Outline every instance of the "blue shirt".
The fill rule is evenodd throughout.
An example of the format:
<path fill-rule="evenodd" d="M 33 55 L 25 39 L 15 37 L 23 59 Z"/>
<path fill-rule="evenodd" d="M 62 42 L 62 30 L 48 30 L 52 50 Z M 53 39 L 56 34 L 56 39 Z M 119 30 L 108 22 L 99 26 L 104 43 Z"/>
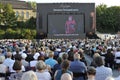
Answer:
<path fill-rule="evenodd" d="M 69 70 L 73 72 L 80 73 L 85 73 L 87 68 L 86 67 L 84 63 L 78 60 L 74 60 L 74 61 L 70 63 L 70 67 Z"/>
<path fill-rule="evenodd" d="M 62 70 L 57 70 L 57 73 L 55 77 L 55 80 L 60 80 L 62 75 Z M 70 73 L 68 74 L 72 75 L 72 72 L 68 70 L 64 73 Z"/>
<path fill-rule="evenodd" d="M 57 70 L 61 69 L 61 65 L 59 64 L 55 64 L 53 69 L 53 73 L 54 72 Z"/>
<path fill-rule="evenodd" d="M 50 59 L 45 60 L 45 62 L 48 66 L 49 64 L 52 69 L 56 63 L 57 65 L 57 61 L 54 59 L 52 58 L 48 58 Z"/>
<path fill-rule="evenodd" d="M 73 72 L 73 80 L 85 80 L 85 76 L 81 76 L 76 78 L 75 76 L 74 78 L 74 73 L 84 73 L 82 74 L 86 73 L 87 69 L 87 68 L 84 63 L 78 60 L 74 60 L 74 61 L 70 63 L 70 67 L 69 70 Z"/>

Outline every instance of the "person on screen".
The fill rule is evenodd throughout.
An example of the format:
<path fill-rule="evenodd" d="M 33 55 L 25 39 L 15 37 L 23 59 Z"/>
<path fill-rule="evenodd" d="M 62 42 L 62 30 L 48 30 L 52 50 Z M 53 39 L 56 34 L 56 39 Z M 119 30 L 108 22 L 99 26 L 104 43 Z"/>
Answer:
<path fill-rule="evenodd" d="M 69 16 L 68 19 L 65 24 L 65 33 L 67 34 L 71 34 L 75 33 L 75 27 L 76 23 L 74 19 L 73 20 L 73 16 Z"/>

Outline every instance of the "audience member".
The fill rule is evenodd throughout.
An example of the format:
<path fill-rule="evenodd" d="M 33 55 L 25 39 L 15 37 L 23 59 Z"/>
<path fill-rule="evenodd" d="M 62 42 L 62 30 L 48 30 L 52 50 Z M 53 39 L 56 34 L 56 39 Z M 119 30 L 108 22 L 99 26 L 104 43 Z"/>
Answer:
<path fill-rule="evenodd" d="M 63 62 L 65 60 L 68 60 L 68 54 L 67 53 L 63 53 L 61 59 L 62 57 Z"/>
<path fill-rule="evenodd" d="M 53 60 L 54 54 L 51 50 L 49 53 L 49 58 L 45 60 L 45 62 L 48 66 L 49 64 L 52 70 L 54 66 L 57 62 L 54 58 Z"/>
<path fill-rule="evenodd" d="M 74 62 L 73 60 L 70 64 L 70 66 L 69 70 L 73 72 L 73 80 L 79 80 L 77 79 L 82 80 L 86 80 L 87 76 L 87 69 L 86 65 L 82 62 L 80 60 L 80 54 L 77 53 L 77 51 L 74 55 Z"/>
<path fill-rule="evenodd" d="M 3 64 L 7 66 L 8 68 L 12 65 L 10 64 L 14 64 L 14 60 L 11 59 L 12 55 L 12 53 L 11 52 L 7 52 L 7 56 L 6 54 L 7 58 L 4 60 Z"/>
<path fill-rule="evenodd" d="M 68 60 L 64 60 L 66 61 L 63 61 L 61 65 L 61 69 L 56 71 L 54 75 L 54 80 L 60 80 L 62 75 L 62 74 L 67 73 L 69 73 L 73 79 L 73 73 L 69 70 L 68 70 L 70 63 Z"/>
<path fill-rule="evenodd" d="M 36 67 L 37 69 L 36 74 L 38 79 L 41 80 L 51 80 L 51 76 L 49 72 L 45 70 L 47 66 L 46 65 L 42 60 L 41 60 L 37 62 Z"/>
<path fill-rule="evenodd" d="M 23 53 L 21 54 L 22 58 L 22 62 L 21 60 L 23 66 L 26 67 L 30 66 L 29 65 L 29 63 L 25 60 L 27 56 L 25 53 Z"/>
<path fill-rule="evenodd" d="M 114 61 L 114 56 L 112 52 L 111 53 L 111 49 L 108 49 L 107 52 L 107 54 L 105 54 L 105 66 L 107 67 L 111 67 L 109 68 L 113 69 Z"/>
<path fill-rule="evenodd" d="M 58 63 L 54 65 L 53 69 L 53 73 L 55 73 L 55 71 L 61 69 L 62 58 L 60 57 L 58 57 L 57 60 Z"/>
<path fill-rule="evenodd" d="M 98 54 L 100 53 L 94 53 L 93 57 L 93 61 L 91 62 L 90 66 L 92 66 L 96 68 L 97 66 L 95 62 L 95 58 L 101 55 Z"/>
<path fill-rule="evenodd" d="M 96 70 L 94 67 L 89 67 L 87 71 L 88 80 L 95 80 Z"/>
<path fill-rule="evenodd" d="M 24 73 L 23 74 L 21 80 L 39 80 L 36 75 L 35 72 L 31 71 L 29 71 Z"/>
<path fill-rule="evenodd" d="M 15 73 L 11 73 L 10 78 L 10 80 L 21 80 L 21 79 L 23 72 L 21 72 L 22 64 L 20 61 L 16 60 L 13 66 L 13 70 L 17 71 Z"/>
<path fill-rule="evenodd" d="M 112 77 L 108 77 L 104 80 L 116 80 Z"/>
<path fill-rule="evenodd" d="M 104 61 L 101 56 L 99 56 L 95 58 L 95 62 L 97 66 L 96 69 L 96 75 L 95 80 L 105 80 L 107 77 L 112 76 L 113 72 L 112 74 L 112 69 L 104 66 Z"/>
<path fill-rule="evenodd" d="M 3 64 L 4 60 L 5 60 L 5 56 L 0 56 L 0 73 L 6 73 L 8 70 L 7 66 Z"/>
<path fill-rule="evenodd" d="M 64 73 L 63 75 L 62 73 L 61 80 L 72 80 L 72 78 L 70 74 L 68 73 Z"/>

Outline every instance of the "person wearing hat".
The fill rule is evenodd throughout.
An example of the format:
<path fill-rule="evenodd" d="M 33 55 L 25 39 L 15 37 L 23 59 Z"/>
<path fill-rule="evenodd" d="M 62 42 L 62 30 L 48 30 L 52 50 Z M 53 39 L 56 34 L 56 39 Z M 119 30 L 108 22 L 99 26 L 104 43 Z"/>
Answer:
<path fill-rule="evenodd" d="M 25 60 L 27 56 L 25 53 L 23 53 L 21 54 L 22 60 L 21 61 L 23 66 L 26 67 L 30 66 L 29 65 L 29 63 Z"/>
<path fill-rule="evenodd" d="M 33 57 L 35 59 L 31 61 L 30 60 L 30 65 L 31 69 L 35 71 L 35 67 L 38 61 L 37 60 L 40 55 L 39 53 L 35 53 Z"/>

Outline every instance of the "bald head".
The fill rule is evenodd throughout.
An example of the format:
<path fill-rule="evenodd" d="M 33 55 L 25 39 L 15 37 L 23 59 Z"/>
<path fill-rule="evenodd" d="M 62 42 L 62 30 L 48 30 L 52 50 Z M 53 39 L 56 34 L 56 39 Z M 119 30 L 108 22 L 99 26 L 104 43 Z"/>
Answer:
<path fill-rule="evenodd" d="M 68 73 L 64 73 L 63 75 L 62 73 L 61 80 L 72 80 L 72 78 L 70 74 Z"/>

